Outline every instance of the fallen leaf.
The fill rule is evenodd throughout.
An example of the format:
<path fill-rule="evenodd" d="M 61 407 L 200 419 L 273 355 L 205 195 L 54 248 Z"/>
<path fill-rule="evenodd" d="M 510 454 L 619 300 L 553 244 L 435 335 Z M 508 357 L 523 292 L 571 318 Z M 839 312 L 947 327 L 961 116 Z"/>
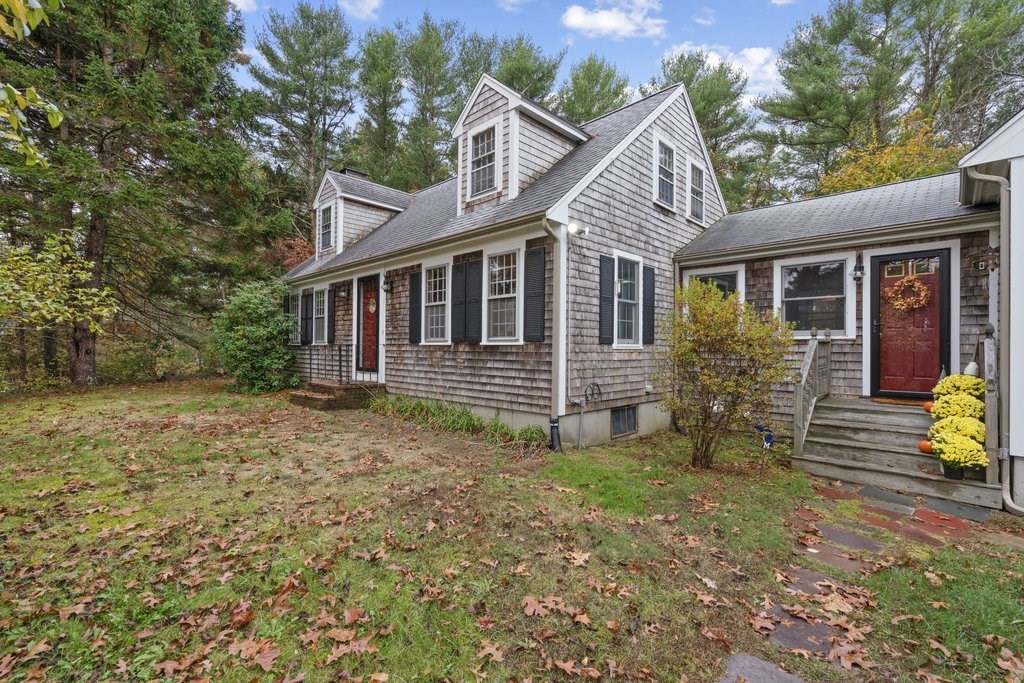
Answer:
<path fill-rule="evenodd" d="M 499 643 L 483 640 L 481 643 L 481 649 L 477 654 L 477 658 L 481 658 L 490 657 L 492 661 L 498 662 L 503 661 L 504 648 L 501 647 Z"/>

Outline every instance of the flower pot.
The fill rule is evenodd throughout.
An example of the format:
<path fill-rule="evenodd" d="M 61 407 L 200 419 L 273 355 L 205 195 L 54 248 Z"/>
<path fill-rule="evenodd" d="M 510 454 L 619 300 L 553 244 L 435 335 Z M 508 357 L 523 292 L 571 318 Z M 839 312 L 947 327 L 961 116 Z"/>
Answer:
<path fill-rule="evenodd" d="M 944 477 L 953 480 L 964 480 L 964 468 L 948 465 L 943 462 L 942 468 Z"/>

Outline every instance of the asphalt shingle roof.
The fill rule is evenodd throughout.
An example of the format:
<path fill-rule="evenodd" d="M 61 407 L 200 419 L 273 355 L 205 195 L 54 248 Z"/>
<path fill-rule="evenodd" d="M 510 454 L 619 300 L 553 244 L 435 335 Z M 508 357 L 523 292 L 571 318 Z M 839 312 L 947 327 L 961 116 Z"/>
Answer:
<path fill-rule="evenodd" d="M 454 177 L 414 194 L 407 209 L 337 255 L 322 260 L 308 259 L 287 274 L 286 279 L 294 279 L 333 269 L 365 259 L 383 256 L 485 227 L 544 212 L 552 206 L 618 145 L 621 141 L 674 92 L 676 88 L 670 88 L 580 126 L 592 138 L 578 145 L 543 175 L 526 188 L 514 199 L 461 216 L 457 216 L 457 181 Z"/>
<path fill-rule="evenodd" d="M 841 235 L 877 229 L 985 213 L 995 210 L 993 206 L 963 206 L 959 205 L 960 173 L 954 172 L 946 174 L 911 180 L 854 191 L 729 214 L 710 226 L 700 235 L 677 252 L 676 256 L 691 259 L 700 255 L 733 250 L 764 247 L 806 239 Z"/>
<path fill-rule="evenodd" d="M 413 195 L 408 193 L 375 183 L 356 176 L 332 171 L 328 171 L 331 178 L 343 194 L 359 197 L 375 202 L 404 209 L 411 204 Z"/>

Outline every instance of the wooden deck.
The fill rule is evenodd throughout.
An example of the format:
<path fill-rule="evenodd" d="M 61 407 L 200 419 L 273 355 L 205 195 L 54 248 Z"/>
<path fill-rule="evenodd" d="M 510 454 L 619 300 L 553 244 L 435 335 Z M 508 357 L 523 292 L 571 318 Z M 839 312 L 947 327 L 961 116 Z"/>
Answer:
<path fill-rule="evenodd" d="M 796 466 L 815 475 L 849 482 L 899 490 L 911 495 L 923 495 L 990 508 L 1002 508 L 1001 490 L 998 484 L 989 484 L 984 481 L 985 472 L 969 472 L 963 481 L 944 479 L 938 459 L 918 451 L 917 443 L 926 436 L 933 419 L 919 407 L 879 403 L 866 399 L 848 399 L 831 397 L 818 402 L 814 409 L 802 456 L 792 458 Z"/>

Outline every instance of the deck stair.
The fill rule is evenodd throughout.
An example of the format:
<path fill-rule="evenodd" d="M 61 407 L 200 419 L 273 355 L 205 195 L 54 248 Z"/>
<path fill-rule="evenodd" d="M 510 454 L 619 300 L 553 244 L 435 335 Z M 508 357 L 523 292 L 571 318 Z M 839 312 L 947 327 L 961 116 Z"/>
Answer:
<path fill-rule="evenodd" d="M 793 458 L 794 464 L 804 470 L 825 478 L 900 490 L 912 495 L 925 495 L 990 508 L 1000 508 L 1002 504 L 1000 486 L 976 479 L 952 480 L 943 478 L 939 461 L 918 451 L 917 443 L 926 437 L 933 420 L 921 407 L 880 403 L 865 399 L 830 397 L 817 402 L 811 418 L 802 454 Z"/>
<path fill-rule="evenodd" d="M 386 390 L 384 385 L 373 383 L 360 383 L 340 384 L 325 382 L 307 382 L 300 389 L 290 392 L 289 401 L 293 404 L 320 410 L 351 410 L 363 408 L 373 397 L 385 395 Z"/>

